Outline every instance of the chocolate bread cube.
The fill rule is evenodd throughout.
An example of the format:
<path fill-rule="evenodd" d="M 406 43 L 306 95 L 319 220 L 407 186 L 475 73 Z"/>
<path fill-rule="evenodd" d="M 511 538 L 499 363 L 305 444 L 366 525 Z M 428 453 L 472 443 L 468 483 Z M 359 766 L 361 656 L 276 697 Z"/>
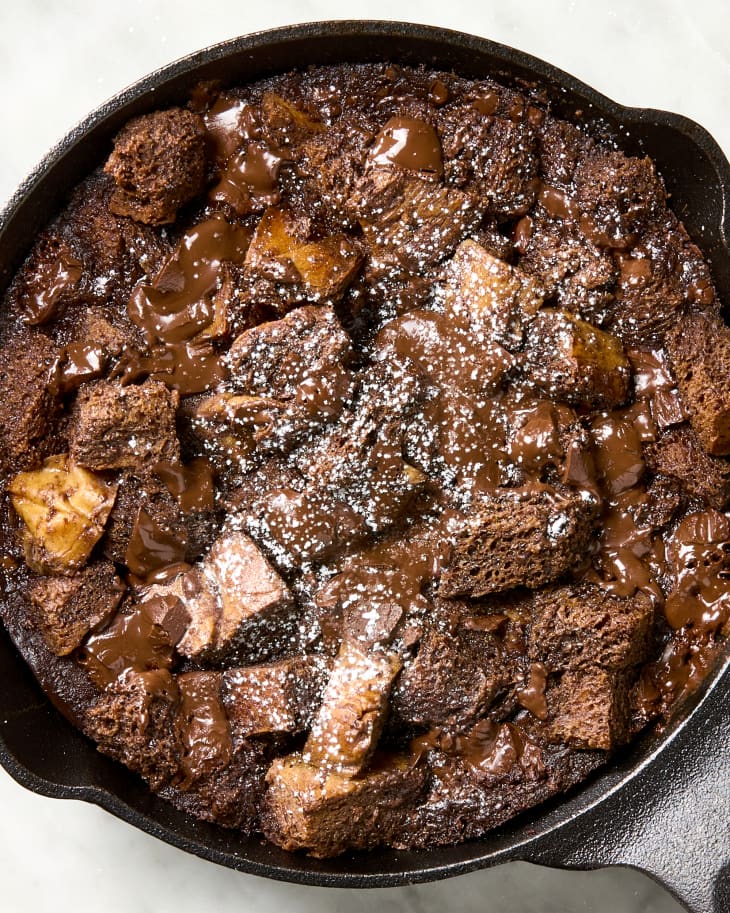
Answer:
<path fill-rule="evenodd" d="M 515 228 L 515 243 L 521 255 L 518 262 L 519 268 L 535 279 L 542 289 L 546 297 L 555 298 L 560 308 L 596 325 L 602 325 L 613 311 L 614 289 L 619 272 L 614 259 L 609 252 L 597 246 L 570 220 L 551 218 L 546 214 L 534 211 L 520 221 Z"/>
<path fill-rule="evenodd" d="M 111 199 L 110 210 L 118 215 L 127 216 L 150 225 L 160 225 L 173 222 L 180 207 L 202 191 L 205 178 L 205 131 L 200 117 L 182 108 L 171 108 L 135 118 L 128 122 L 115 138 L 114 149 L 105 166 L 105 171 L 113 177 L 117 187 Z"/>
<path fill-rule="evenodd" d="M 338 424 L 311 449 L 296 455 L 300 470 L 317 490 L 322 489 L 332 493 L 363 518 L 367 529 L 373 532 L 382 532 L 396 521 L 427 483 L 426 475 L 418 467 L 419 453 L 409 453 L 409 440 L 423 432 L 423 404 L 431 393 L 420 374 L 409 370 L 402 360 L 394 359 L 374 366 L 363 376 L 353 403 L 343 413 Z"/>
<path fill-rule="evenodd" d="M 522 213 L 530 207 L 535 198 L 538 161 L 536 154 L 536 133 L 533 124 L 526 119 L 515 120 L 495 114 L 487 117 L 472 104 L 452 106 L 446 114 L 441 133 L 444 161 L 444 171 L 447 182 L 460 188 L 477 192 L 487 214 L 503 221 Z"/>
<path fill-rule="evenodd" d="M 699 437 L 694 428 L 686 424 L 669 429 L 654 442 L 644 448 L 644 457 L 649 468 L 670 478 L 677 480 L 689 494 L 705 501 L 709 506 L 722 511 L 730 500 L 730 464 L 726 459 L 709 454 L 703 446 Z"/>
<path fill-rule="evenodd" d="M 319 133 L 325 130 L 325 126 L 318 116 L 314 115 L 298 98 L 296 102 L 273 91 L 265 91 L 262 96 L 260 110 L 264 130 L 266 135 L 271 138 L 275 146 L 289 146 L 296 145 L 313 134 Z"/>
<path fill-rule="evenodd" d="M 709 271 L 698 248 L 691 241 L 683 225 L 671 213 L 666 213 L 661 223 L 648 230 L 632 248 L 616 258 L 619 269 L 615 304 L 610 312 L 606 328 L 619 337 L 628 346 L 648 346 L 665 347 L 667 335 L 681 324 L 688 305 L 710 311 L 715 314 L 719 312 Z"/>
<path fill-rule="evenodd" d="M 537 587 L 549 582 L 581 564 L 592 530 L 594 506 L 592 501 L 584 498 L 577 493 L 561 494 L 535 491 L 522 496 L 506 492 L 477 502 L 455 533 L 450 555 L 441 577 L 438 592 L 443 597 L 465 596 L 473 598 L 503 591 L 519 586 Z"/>
<path fill-rule="evenodd" d="M 252 741 L 243 741 L 233 748 L 228 762 L 223 766 L 214 766 L 208 773 L 203 773 L 190 783 L 189 778 L 183 779 L 179 785 L 171 783 L 159 790 L 162 797 L 171 801 L 180 809 L 196 818 L 215 823 L 227 828 L 234 828 L 244 835 L 260 833 L 259 817 L 265 791 L 265 775 L 269 760 L 265 746 Z"/>
<path fill-rule="evenodd" d="M 567 186 L 572 180 L 577 163 L 585 156 L 593 142 L 574 125 L 548 115 L 543 118 L 537 132 L 540 177 L 549 185 Z"/>
<path fill-rule="evenodd" d="M 348 202 L 348 209 L 359 220 L 370 251 L 371 267 L 377 270 L 418 272 L 445 259 L 466 236 L 479 224 L 484 210 L 475 194 L 444 185 L 403 170 L 373 167 L 359 180 Z"/>
<path fill-rule="evenodd" d="M 311 305 L 297 308 L 279 320 L 262 323 L 244 332 L 232 344 L 227 358 L 231 373 L 231 385 L 237 391 L 251 395 L 267 397 L 278 400 L 291 400 L 306 382 L 315 379 L 331 370 L 346 365 L 352 354 L 349 338 L 342 328 L 332 307 Z"/>
<path fill-rule="evenodd" d="M 548 712 L 547 721 L 535 728 L 548 740 L 567 745 L 573 748 L 611 750 L 626 742 L 631 737 L 629 694 L 631 679 L 626 672 L 614 672 L 598 666 L 588 666 L 564 672 L 557 685 L 549 688 L 546 693 Z"/>
<path fill-rule="evenodd" d="M 589 217 L 592 223 L 592 231 L 606 247 L 628 248 L 649 223 L 656 221 L 665 206 L 666 194 L 663 183 L 656 173 L 653 161 L 647 157 L 641 158 L 628 156 L 619 151 L 606 151 L 595 148 L 577 163 L 574 175 L 576 190 L 575 199 L 581 213 Z"/>
<path fill-rule="evenodd" d="M 322 305 L 297 308 L 280 320 L 263 323 L 246 331 L 235 340 L 227 357 L 231 370 L 231 391 L 220 392 L 206 398 L 197 406 L 195 424 L 197 433 L 206 440 L 210 448 L 237 460 L 243 466 L 253 465 L 267 453 L 288 451 L 308 433 L 336 420 L 352 393 L 354 379 L 346 366 L 351 354 L 350 343 L 331 307 Z"/>
<path fill-rule="evenodd" d="M 368 533 L 364 519 L 344 500 L 334 492 L 316 488 L 300 491 L 290 488 L 273 488 L 257 504 L 263 523 L 262 534 L 273 551 L 280 566 L 295 566 L 304 562 L 330 560 L 340 553 L 348 546 L 366 537 Z"/>
<path fill-rule="evenodd" d="M 66 656 L 79 646 L 89 631 L 101 625 L 112 616 L 122 598 L 124 587 L 110 562 L 102 561 L 90 564 L 79 573 L 70 577 L 43 577 L 34 581 L 29 591 L 34 617 L 50 650 L 58 656 Z"/>
<path fill-rule="evenodd" d="M 672 366 L 676 375 L 683 402 L 690 412 L 690 422 L 705 450 L 712 455 L 730 455 L 730 328 L 718 317 L 701 314 L 690 314 L 668 334 L 667 345 Z"/>
<path fill-rule="evenodd" d="M 110 684 L 87 714 L 85 731 L 97 741 L 99 750 L 124 764 L 147 780 L 153 789 L 159 789 L 179 775 L 182 748 L 177 729 L 177 711 L 178 691 L 173 678 L 165 669 L 145 672 L 128 671 Z"/>
<path fill-rule="evenodd" d="M 395 685 L 391 699 L 392 710 L 397 722 L 404 724 L 463 727 L 473 723 L 488 710 L 495 696 L 506 681 L 497 639 L 490 633 L 460 629 L 455 635 L 431 630 L 425 636 L 414 659 L 405 662 L 403 670 Z"/>
<path fill-rule="evenodd" d="M 139 546 L 137 557 L 149 566 L 149 571 L 154 571 L 154 565 L 164 566 L 162 554 L 145 556 L 140 553 L 157 541 L 175 550 L 174 540 L 178 541 L 183 561 L 192 563 L 208 551 L 219 531 L 220 517 L 216 510 L 205 507 L 184 510 L 161 478 L 153 472 L 123 471 L 120 476 L 116 499 L 108 519 L 102 544 L 103 555 L 120 564 L 126 564 L 130 544 Z M 140 527 L 140 507 L 149 520 Z M 141 534 L 146 543 L 138 541 Z"/>
<path fill-rule="evenodd" d="M 349 776 L 360 775 L 366 767 L 375 749 L 385 721 L 391 687 L 401 667 L 401 661 L 397 654 L 375 651 L 364 652 L 353 643 L 344 642 L 336 659 L 304 749 L 303 758 L 305 762 Z"/>
<path fill-rule="evenodd" d="M 33 330 L 23 330 L 14 338 L 10 337 L 0 348 L 0 421 L 3 431 L 0 441 L 0 466 L 4 473 L 37 466 L 51 445 L 43 440 L 53 429 L 59 404 L 53 389 L 54 368 L 60 356 L 60 350 L 43 333 Z M 20 351 L 24 357 L 17 357 Z"/>
<path fill-rule="evenodd" d="M 80 391 L 71 416 L 70 437 L 70 451 L 72 459 L 79 464 L 93 470 L 116 469 L 149 469 L 160 461 L 178 463 L 180 458 L 180 448 L 176 433 L 175 416 L 179 398 L 177 393 L 169 390 L 164 383 L 150 379 L 139 385 L 122 386 L 113 382 L 101 381 L 89 385 Z"/>
<path fill-rule="evenodd" d="M 179 674 L 175 680 L 180 694 L 179 726 L 181 746 L 181 767 L 188 783 L 194 782 L 223 768 L 230 762 L 233 750 L 230 727 L 223 705 L 222 692 L 223 677 L 221 672 L 205 671 L 194 671 Z"/>
<path fill-rule="evenodd" d="M 368 150 L 377 128 L 373 120 L 361 115 L 355 119 L 343 119 L 332 124 L 324 131 L 314 132 L 303 141 L 301 147 L 301 158 L 298 164 L 298 171 L 312 184 L 318 200 L 325 203 L 336 215 L 337 221 L 349 228 L 346 207 L 347 200 L 352 193 L 356 182 L 362 173 Z M 353 222 L 350 214 L 349 221 Z"/>
<path fill-rule="evenodd" d="M 601 587 L 586 584 L 554 586 L 536 591 L 530 598 L 532 621 L 528 642 L 528 655 L 531 660 L 544 663 L 550 670 L 571 669 L 589 665 L 616 672 L 626 669 L 644 660 L 648 652 L 654 617 L 654 607 L 649 597 L 639 591 L 631 598 L 614 597 Z"/>
<path fill-rule="evenodd" d="M 254 736 L 277 734 L 295 734 L 307 730 L 319 705 L 327 676 L 327 661 L 322 657 L 300 655 L 269 664 L 227 669 L 223 675 L 223 700 L 235 739 L 239 740 Z"/>
<path fill-rule="evenodd" d="M 245 257 L 246 270 L 251 274 L 279 283 L 301 287 L 301 298 L 314 301 L 339 299 L 356 275 L 363 258 L 361 247 L 355 240 L 342 233 L 316 239 L 312 237 L 309 218 L 277 208 L 268 208 L 260 220 Z"/>
<path fill-rule="evenodd" d="M 150 226 L 110 212 L 110 203 L 115 187 L 113 179 L 97 171 L 79 186 L 73 196 L 69 207 L 60 220 L 58 231 L 82 265 L 82 275 L 74 291 L 74 300 L 107 308 L 112 305 L 117 314 L 125 309 L 135 285 L 141 280 L 150 280 L 158 271 L 170 253 L 171 245 L 169 238 Z M 83 309 L 68 308 L 64 316 L 67 321 L 84 321 Z M 120 323 L 126 335 L 130 333 L 129 322 L 125 320 Z"/>
<path fill-rule="evenodd" d="M 522 341 L 525 324 L 531 320 L 541 306 L 543 298 L 540 288 L 533 278 L 521 270 L 494 256 L 473 240 L 467 239 L 461 243 L 444 268 L 444 281 L 441 294 L 447 313 L 463 317 L 473 326 L 476 339 L 482 344 L 484 339 L 495 340 L 509 349 L 519 347 Z"/>
<path fill-rule="evenodd" d="M 289 851 L 306 850 L 315 858 L 325 858 L 337 855 L 349 848 L 362 850 L 389 843 L 397 833 L 407 813 L 422 795 L 427 779 L 427 770 L 424 765 L 414 765 L 410 757 L 395 755 L 373 765 L 366 775 L 358 778 L 351 778 L 336 770 L 322 769 L 307 763 L 298 755 L 275 759 L 267 775 L 268 790 L 262 824 L 265 835 L 277 845 Z"/>
<path fill-rule="evenodd" d="M 630 375 L 630 365 L 617 338 L 564 311 L 547 309 L 538 313 L 526 330 L 525 368 L 528 379 L 536 388 L 559 400 L 574 404 L 584 404 L 599 408 L 612 408 L 625 401 L 628 394 Z"/>
<path fill-rule="evenodd" d="M 243 533 L 231 531 L 218 538 L 201 564 L 175 578 L 171 583 L 150 587 L 145 591 L 144 600 L 173 596 L 181 601 L 191 620 L 177 647 L 178 652 L 187 657 L 214 662 L 226 660 L 253 663 L 290 651 L 296 626 L 292 596 L 286 585 L 253 541 Z"/>

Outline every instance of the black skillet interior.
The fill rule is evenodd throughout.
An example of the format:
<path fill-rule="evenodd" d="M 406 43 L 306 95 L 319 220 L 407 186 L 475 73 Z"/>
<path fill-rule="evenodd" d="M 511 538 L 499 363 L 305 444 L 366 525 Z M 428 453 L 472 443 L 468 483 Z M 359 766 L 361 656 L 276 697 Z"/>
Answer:
<path fill-rule="evenodd" d="M 318 862 L 189 818 L 154 796 L 132 774 L 102 756 L 51 705 L 6 636 L 0 636 L 0 762 L 22 785 L 49 796 L 89 800 L 169 843 L 228 867 L 277 879 L 324 886 L 379 887 L 439 879 L 500 862 L 520 859 L 558 866 L 588 868 L 610 864 L 637 866 L 662 882 L 695 913 L 730 910 L 730 843 L 727 832 L 730 781 L 724 759 L 730 740 L 730 726 L 724 709 L 730 696 L 730 672 L 726 662 L 680 710 L 662 733 L 648 732 L 608 768 L 565 799 L 544 805 L 475 842 L 418 853 L 387 850 Z M 354 61 L 392 61 L 438 67 L 474 77 L 492 76 L 512 85 L 540 84 L 561 116 L 586 123 L 617 139 L 626 152 L 651 154 L 664 178 L 674 209 L 710 261 L 720 298 L 730 301 L 730 165 L 713 139 L 697 124 L 680 116 L 651 110 L 623 108 L 564 73 L 521 52 L 470 35 L 404 23 L 343 21 L 289 27 L 232 40 L 173 63 L 122 92 L 76 127 L 33 172 L 0 216 L 0 293 L 29 249 L 36 232 L 63 203 L 68 190 L 107 156 L 111 137 L 130 116 L 183 101 L 202 78 L 234 85 L 297 67 Z"/>

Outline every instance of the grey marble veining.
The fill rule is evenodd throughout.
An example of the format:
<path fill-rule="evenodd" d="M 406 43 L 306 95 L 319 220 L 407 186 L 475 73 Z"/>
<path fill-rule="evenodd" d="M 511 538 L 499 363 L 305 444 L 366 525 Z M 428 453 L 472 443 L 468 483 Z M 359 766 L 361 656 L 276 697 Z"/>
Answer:
<path fill-rule="evenodd" d="M 478 3 L 375 0 L 357 7 L 333 2 L 244 3 L 239 0 L 129 0 L 114 4 L 88 0 L 0 0 L 0 204 L 6 200 L 44 152 L 87 112 L 127 84 L 170 60 L 227 37 L 293 22 L 361 16 L 419 21 L 482 34 L 549 60 L 622 103 L 674 110 L 699 120 L 730 154 L 730 6 L 722 0 L 618 0 L 601 4 L 577 0 L 482 0 Z M 303 888 L 230 872 L 179 852 L 90 806 L 74 802 L 58 802 L 27 793 L 0 770 L 0 909 L 9 913 L 198 913 L 202 911 L 276 913 L 284 909 L 307 913 L 435 913 L 457 910 L 467 913 L 680 913 L 681 908 L 648 878 L 630 870 L 614 869 L 590 873 L 560 872 L 518 863 L 436 884 L 372 891 Z"/>

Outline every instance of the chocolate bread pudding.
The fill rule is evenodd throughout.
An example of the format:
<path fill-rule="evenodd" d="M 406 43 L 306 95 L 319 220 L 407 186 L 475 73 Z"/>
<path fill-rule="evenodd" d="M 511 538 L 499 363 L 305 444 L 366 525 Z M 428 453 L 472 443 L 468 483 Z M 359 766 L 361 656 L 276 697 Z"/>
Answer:
<path fill-rule="evenodd" d="M 628 156 L 598 131 L 557 118 L 542 92 L 419 69 L 370 64 L 315 68 L 236 88 L 201 84 L 186 105 L 135 117 L 119 132 L 106 161 L 74 191 L 66 207 L 40 235 L 5 296 L 0 337 L 2 620 L 53 703 L 107 754 L 144 778 L 151 789 L 192 815 L 320 857 L 381 846 L 416 849 L 468 840 L 585 779 L 651 722 L 658 726 L 725 650 L 730 600 L 730 338 L 706 263 L 675 215 L 651 159 Z"/>

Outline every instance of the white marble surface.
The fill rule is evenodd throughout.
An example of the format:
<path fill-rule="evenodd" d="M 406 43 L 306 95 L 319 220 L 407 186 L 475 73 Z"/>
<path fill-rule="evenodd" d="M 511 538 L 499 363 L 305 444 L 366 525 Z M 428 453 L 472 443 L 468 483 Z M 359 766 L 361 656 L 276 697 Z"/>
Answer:
<path fill-rule="evenodd" d="M 148 71 L 203 46 L 243 33 L 294 22 L 362 16 L 417 21 L 478 33 L 550 60 L 622 103 L 676 110 L 700 121 L 730 155 L 730 6 L 723 0 L 613 0 L 599 4 L 582 0 L 482 0 L 478 3 L 376 0 L 358 6 L 312 0 L 247 3 L 243 0 L 128 0 L 113 4 L 90 0 L 0 0 L 0 203 L 5 200 L 50 145 L 90 109 Z M 58 802 L 27 793 L 0 770 L 0 909 L 9 913 L 98 913 L 184 913 L 294 910 L 300 913 L 377 910 L 386 913 L 439 913 L 453 910 L 487 913 L 677 913 L 681 907 L 646 878 L 632 871 L 606 870 L 593 873 L 564 873 L 515 864 L 437 884 L 371 892 L 303 888 L 267 881 L 222 869 L 172 849 L 97 809 L 77 802 Z"/>

